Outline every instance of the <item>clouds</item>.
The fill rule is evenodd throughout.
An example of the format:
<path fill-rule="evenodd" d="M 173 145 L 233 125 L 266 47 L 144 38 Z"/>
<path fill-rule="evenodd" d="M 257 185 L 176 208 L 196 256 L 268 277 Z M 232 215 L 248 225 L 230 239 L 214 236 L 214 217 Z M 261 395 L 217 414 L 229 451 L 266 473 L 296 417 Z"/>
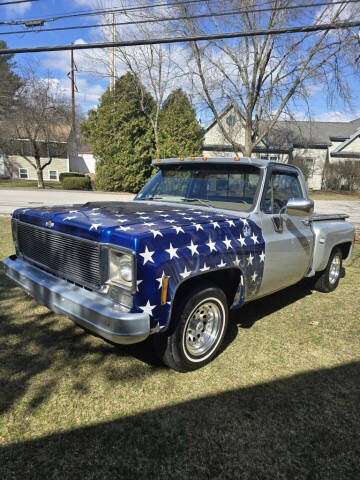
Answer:
<path fill-rule="evenodd" d="M 16 18 L 21 15 L 28 11 L 31 7 L 31 3 L 23 3 L 25 4 L 21 4 L 7 5 L 2 7 L 7 15 L 11 15 L 13 17 L 11 18 Z"/>

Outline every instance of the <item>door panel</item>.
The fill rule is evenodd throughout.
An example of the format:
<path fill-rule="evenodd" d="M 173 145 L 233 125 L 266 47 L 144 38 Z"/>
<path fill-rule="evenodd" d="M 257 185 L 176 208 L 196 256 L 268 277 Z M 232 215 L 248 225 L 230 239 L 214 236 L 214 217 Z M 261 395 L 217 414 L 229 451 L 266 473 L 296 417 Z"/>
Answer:
<path fill-rule="evenodd" d="M 268 179 L 264 191 L 262 204 L 261 221 L 266 248 L 266 254 L 263 281 L 259 292 L 259 296 L 279 290 L 295 283 L 305 276 L 310 266 L 313 244 L 313 235 L 311 227 L 306 217 L 299 217 L 283 214 L 283 232 L 278 232 L 275 227 L 274 218 L 279 217 L 280 210 L 284 208 L 289 198 L 303 198 L 304 196 L 299 179 L 296 174 L 274 169 Z"/>

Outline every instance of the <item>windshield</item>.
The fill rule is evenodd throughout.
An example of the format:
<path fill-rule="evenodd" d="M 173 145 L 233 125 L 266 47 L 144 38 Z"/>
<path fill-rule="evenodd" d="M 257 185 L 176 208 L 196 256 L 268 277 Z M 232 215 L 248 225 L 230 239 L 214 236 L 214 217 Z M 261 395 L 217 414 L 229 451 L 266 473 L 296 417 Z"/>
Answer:
<path fill-rule="evenodd" d="M 134 200 L 147 200 L 180 203 L 189 203 L 225 209 L 248 211 L 252 208 L 260 178 L 260 172 L 258 168 L 248 165 L 244 166 L 236 165 L 191 165 L 178 164 L 165 166 L 153 177 Z"/>

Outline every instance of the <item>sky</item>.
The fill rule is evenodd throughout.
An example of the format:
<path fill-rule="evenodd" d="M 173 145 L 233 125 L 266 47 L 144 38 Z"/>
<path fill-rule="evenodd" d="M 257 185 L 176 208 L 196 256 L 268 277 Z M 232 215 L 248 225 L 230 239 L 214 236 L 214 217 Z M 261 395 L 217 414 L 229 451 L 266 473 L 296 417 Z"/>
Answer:
<path fill-rule="evenodd" d="M 25 27 L 0 25 L 0 39 L 5 40 L 9 48 L 14 47 L 23 47 L 94 42 L 101 41 L 99 29 L 86 29 L 61 32 L 51 32 L 10 35 L 1 35 L 1 32 L 25 29 Z M 108 86 L 109 81 L 104 74 L 104 67 L 95 68 L 89 54 L 84 51 L 75 51 L 75 60 L 78 70 L 76 77 L 77 89 L 76 100 L 85 114 L 91 108 L 96 107 L 102 94 Z M 9 6 L 0 6 L 0 21 L 48 17 L 56 14 L 77 12 L 83 10 L 89 10 L 92 6 L 91 0 L 41 0 L 30 3 L 16 4 Z M 70 69 L 70 51 L 64 52 L 54 52 L 16 55 L 14 59 L 19 68 L 28 65 L 36 66 L 39 76 L 50 77 L 59 85 L 64 94 L 70 97 L 70 81 L 67 75 Z M 346 121 L 360 117 L 360 97 L 356 98 L 352 109 L 345 108 L 341 103 L 334 102 L 332 106 L 328 106 L 324 88 L 314 88 L 311 96 L 312 118 L 321 121 Z M 83 25 L 105 20 L 100 17 L 80 17 L 53 22 L 48 22 L 44 28 L 73 25 Z M 204 126 L 211 120 L 211 114 L 201 111 L 199 115 Z M 352 77 L 351 84 L 354 89 L 360 90 L 360 78 Z M 102 0 L 105 6 L 120 4 L 116 0 Z M 306 116 L 300 109 L 296 114 L 299 119 Z M 107 58 L 108 52 L 103 50 L 104 58 Z M 137 2 L 134 0 L 133 4 L 139 4 L 141 0 Z"/>

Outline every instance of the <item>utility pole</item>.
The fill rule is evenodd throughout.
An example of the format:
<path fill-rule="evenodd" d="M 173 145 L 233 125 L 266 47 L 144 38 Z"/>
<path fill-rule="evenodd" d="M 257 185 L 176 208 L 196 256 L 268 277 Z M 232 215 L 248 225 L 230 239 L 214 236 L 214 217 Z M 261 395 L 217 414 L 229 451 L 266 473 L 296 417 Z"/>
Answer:
<path fill-rule="evenodd" d="M 113 91 L 115 86 L 115 47 L 111 47 L 110 50 L 110 91 Z M 111 12 L 111 19 L 110 36 L 110 40 L 111 42 L 115 42 L 115 14 Z"/>
<path fill-rule="evenodd" d="M 71 68 L 70 72 L 71 88 L 72 109 L 72 123 L 71 121 L 72 132 L 75 139 L 76 137 L 76 128 L 75 107 L 75 74 L 74 57 L 74 53 L 72 48 L 71 50 Z"/>

